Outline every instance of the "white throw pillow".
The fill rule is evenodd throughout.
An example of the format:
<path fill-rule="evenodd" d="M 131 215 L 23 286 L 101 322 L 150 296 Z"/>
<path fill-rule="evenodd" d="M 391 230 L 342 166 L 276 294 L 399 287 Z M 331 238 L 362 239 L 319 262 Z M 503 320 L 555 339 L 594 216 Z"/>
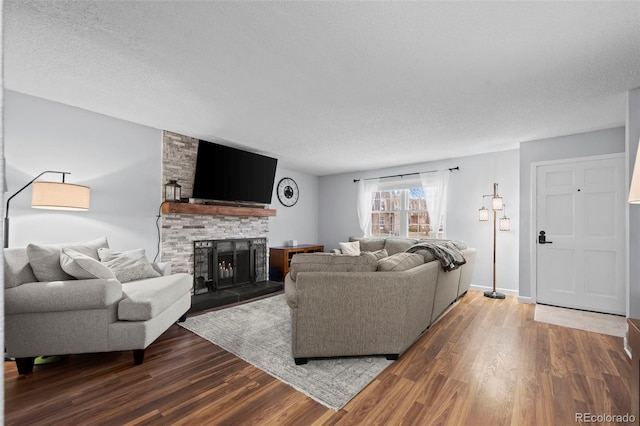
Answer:
<path fill-rule="evenodd" d="M 95 259 L 98 260 L 97 250 L 100 248 L 109 248 L 106 237 L 96 239 L 86 242 L 69 243 L 53 245 L 48 245 L 28 244 L 26 250 L 30 265 L 38 281 L 44 282 L 73 279 L 74 278 L 63 270 L 60 263 L 61 253 L 63 247 L 70 248 Z"/>
<path fill-rule="evenodd" d="M 70 248 L 63 248 L 60 257 L 60 265 L 65 272 L 77 279 L 114 279 L 116 278 L 113 272 L 106 266 L 99 261 Z"/>
<path fill-rule="evenodd" d="M 98 250 L 98 255 L 102 263 L 108 267 L 115 275 L 116 278 L 122 283 L 149 278 L 159 277 L 161 274 L 155 270 L 146 257 L 144 249 L 140 248 L 122 252 L 110 249 L 102 248 Z"/>
<path fill-rule="evenodd" d="M 361 251 L 360 249 L 360 245 L 359 241 L 356 241 L 352 242 L 341 242 L 339 243 L 342 254 L 351 255 L 360 255 Z"/>

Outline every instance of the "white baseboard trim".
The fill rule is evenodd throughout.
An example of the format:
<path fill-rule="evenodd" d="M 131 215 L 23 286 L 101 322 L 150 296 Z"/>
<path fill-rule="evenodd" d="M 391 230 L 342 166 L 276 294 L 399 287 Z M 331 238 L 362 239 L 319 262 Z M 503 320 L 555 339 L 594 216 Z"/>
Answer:
<path fill-rule="evenodd" d="M 497 292 L 502 293 L 506 295 L 518 296 L 519 292 L 517 290 L 505 289 L 497 288 Z M 471 284 L 469 289 L 483 291 L 492 291 L 493 289 L 492 287 L 480 286 L 472 284 Z"/>
<path fill-rule="evenodd" d="M 520 303 L 535 304 L 536 302 L 531 298 L 533 297 L 525 296 L 518 296 L 518 299 Z"/>

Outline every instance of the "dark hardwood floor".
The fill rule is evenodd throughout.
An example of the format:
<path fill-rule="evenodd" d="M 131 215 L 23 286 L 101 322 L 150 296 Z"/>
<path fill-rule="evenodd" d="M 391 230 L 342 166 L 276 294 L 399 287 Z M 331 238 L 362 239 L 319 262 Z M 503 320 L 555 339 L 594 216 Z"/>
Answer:
<path fill-rule="evenodd" d="M 480 292 L 472 291 L 404 354 L 339 412 L 328 409 L 283 383 L 175 324 L 147 349 L 144 364 L 134 367 L 131 352 L 73 355 L 59 363 L 35 367 L 32 375 L 18 377 L 14 363 L 5 362 L 5 422 L 9 425 L 159 425 L 172 424 L 195 425 L 307 425 L 396 424 L 419 425 L 575 425 L 575 413 L 622 415 L 630 411 L 630 363 L 624 351 L 622 338 L 534 322 L 534 305 L 520 304 L 513 296 L 503 300 L 485 299 Z"/>

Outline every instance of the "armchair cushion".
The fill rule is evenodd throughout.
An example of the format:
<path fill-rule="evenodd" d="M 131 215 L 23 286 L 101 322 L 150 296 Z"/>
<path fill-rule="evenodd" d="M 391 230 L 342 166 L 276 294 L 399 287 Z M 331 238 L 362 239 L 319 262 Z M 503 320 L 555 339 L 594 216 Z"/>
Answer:
<path fill-rule="evenodd" d="M 102 237 L 94 240 L 83 243 L 71 243 L 55 245 L 45 245 L 31 244 L 27 245 L 26 250 L 30 265 L 37 280 L 42 282 L 70 280 L 74 278 L 63 270 L 60 263 L 61 253 L 63 247 L 70 248 L 74 250 L 97 260 L 98 258 L 97 250 L 100 248 L 108 248 L 108 243 L 106 237 Z"/>
<path fill-rule="evenodd" d="M 4 288 L 10 288 L 18 286 L 24 283 L 35 282 L 37 280 L 29 263 L 29 260 L 25 248 L 8 248 L 3 251 L 4 257 Z"/>
<path fill-rule="evenodd" d="M 72 279 L 67 281 L 38 282 L 26 283 L 16 287 L 5 289 L 5 314 L 19 314 L 53 312 L 80 310 L 102 309 L 115 303 L 122 298 L 122 284 L 114 279 L 101 279 L 79 280 Z"/>
<path fill-rule="evenodd" d="M 125 298 L 118 305 L 118 319 L 130 321 L 145 321 L 153 318 L 173 304 L 182 296 L 190 291 L 192 283 L 192 278 L 189 274 L 180 273 L 157 278 L 126 283 L 122 285 Z"/>
<path fill-rule="evenodd" d="M 98 255 L 102 263 L 108 267 L 115 275 L 118 280 L 123 283 L 138 280 L 162 276 L 159 272 L 155 270 L 146 257 L 144 249 L 135 249 L 122 252 L 106 248 L 102 248 L 98 250 Z"/>
<path fill-rule="evenodd" d="M 113 272 L 106 266 L 95 259 L 69 248 L 63 248 L 62 251 L 60 261 L 61 266 L 64 271 L 77 279 L 114 279 L 116 278 Z"/>

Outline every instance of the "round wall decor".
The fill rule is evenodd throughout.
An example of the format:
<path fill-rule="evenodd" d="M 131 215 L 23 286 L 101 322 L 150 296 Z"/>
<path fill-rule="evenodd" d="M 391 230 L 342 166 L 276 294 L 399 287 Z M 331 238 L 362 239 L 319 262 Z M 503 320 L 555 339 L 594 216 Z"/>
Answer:
<path fill-rule="evenodd" d="M 292 178 L 288 177 L 284 177 L 278 182 L 277 187 L 277 193 L 278 199 L 283 206 L 290 207 L 295 205 L 298 200 L 299 196 L 299 189 L 297 184 Z"/>

